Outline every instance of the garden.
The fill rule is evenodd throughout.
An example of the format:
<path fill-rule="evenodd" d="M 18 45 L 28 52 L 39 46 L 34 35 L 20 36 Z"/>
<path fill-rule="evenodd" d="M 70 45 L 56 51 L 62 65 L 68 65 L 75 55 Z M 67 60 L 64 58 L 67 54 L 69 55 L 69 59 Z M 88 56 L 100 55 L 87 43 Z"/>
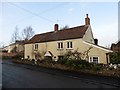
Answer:
<path fill-rule="evenodd" d="M 68 71 L 78 72 L 79 74 L 79 72 L 92 74 L 96 75 L 107 76 L 120 78 L 120 69 L 119 65 L 117 68 L 115 68 L 109 65 L 112 65 L 110 64 L 108 65 L 100 64 L 89 63 L 88 61 L 80 59 L 82 58 L 78 56 L 79 52 L 78 54 L 74 53 L 71 53 L 71 55 L 69 51 L 69 54 L 65 54 L 63 58 L 57 61 L 53 61 L 51 58 L 47 57 L 41 60 L 37 60 L 31 59 L 33 60 L 25 59 L 13 60 L 14 63 L 22 64 L 26 64 L 36 66 L 48 68 L 54 69 L 58 69 Z M 111 63 L 116 61 L 115 57 L 116 58 L 120 55 L 117 54 L 116 56 L 113 55 L 115 54 L 111 53 Z M 117 62 L 118 64 L 118 61 Z"/>

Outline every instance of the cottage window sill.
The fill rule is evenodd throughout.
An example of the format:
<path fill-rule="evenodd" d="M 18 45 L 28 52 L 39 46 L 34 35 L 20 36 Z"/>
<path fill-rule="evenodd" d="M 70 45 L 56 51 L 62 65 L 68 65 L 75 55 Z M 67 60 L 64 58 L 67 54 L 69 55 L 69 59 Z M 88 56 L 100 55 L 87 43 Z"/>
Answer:
<path fill-rule="evenodd" d="M 62 48 L 58 48 L 60 49 L 56 49 L 60 51 L 65 50 Z"/>
<path fill-rule="evenodd" d="M 68 48 L 65 50 L 73 50 L 73 48 Z"/>
<path fill-rule="evenodd" d="M 38 49 L 34 49 L 34 51 L 38 51 Z"/>

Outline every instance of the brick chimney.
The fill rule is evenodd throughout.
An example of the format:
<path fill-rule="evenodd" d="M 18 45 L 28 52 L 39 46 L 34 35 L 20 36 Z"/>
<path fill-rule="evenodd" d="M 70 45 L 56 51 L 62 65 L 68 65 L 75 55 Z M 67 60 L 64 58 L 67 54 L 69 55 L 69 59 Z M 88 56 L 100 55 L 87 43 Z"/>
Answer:
<path fill-rule="evenodd" d="M 54 31 L 57 32 L 59 27 L 59 26 L 60 25 L 56 24 L 54 26 Z"/>
<path fill-rule="evenodd" d="M 88 14 L 86 14 L 85 23 L 85 25 L 90 25 L 90 17 L 89 19 Z"/>
<path fill-rule="evenodd" d="M 98 45 L 98 39 L 94 39 L 95 45 Z"/>

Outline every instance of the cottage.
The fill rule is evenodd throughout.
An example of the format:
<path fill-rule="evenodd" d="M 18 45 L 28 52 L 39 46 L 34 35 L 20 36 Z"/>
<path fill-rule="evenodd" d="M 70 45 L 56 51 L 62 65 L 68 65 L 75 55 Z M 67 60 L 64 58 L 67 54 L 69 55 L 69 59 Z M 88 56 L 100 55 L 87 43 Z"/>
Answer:
<path fill-rule="evenodd" d="M 120 52 L 120 41 L 119 41 L 115 43 L 112 43 L 111 47 L 111 51 L 112 50 L 115 52 Z"/>
<path fill-rule="evenodd" d="M 88 14 L 86 14 L 85 23 L 85 25 L 83 25 L 75 27 L 59 30 L 59 25 L 57 24 L 54 25 L 54 31 L 49 32 L 40 34 L 37 34 L 30 39 L 30 40 L 25 43 L 25 51 L 24 56 L 25 58 L 34 59 L 41 59 L 45 57 L 45 56 L 49 56 L 53 58 L 53 60 L 59 60 L 65 53 L 69 51 L 73 51 L 77 50 L 77 51 L 82 53 L 85 55 L 82 58 L 85 60 L 90 61 L 88 62 L 99 63 L 108 64 L 109 62 L 109 53 L 112 52 L 112 51 L 106 48 L 100 46 L 96 43 L 98 42 L 97 39 L 94 39 L 90 23 L 90 17 L 89 19 Z"/>
<path fill-rule="evenodd" d="M 8 52 L 9 53 L 19 52 L 17 53 L 22 52 L 24 52 L 24 40 L 16 40 L 16 42 L 11 44 L 5 48 L 8 48 L 6 49 Z"/>

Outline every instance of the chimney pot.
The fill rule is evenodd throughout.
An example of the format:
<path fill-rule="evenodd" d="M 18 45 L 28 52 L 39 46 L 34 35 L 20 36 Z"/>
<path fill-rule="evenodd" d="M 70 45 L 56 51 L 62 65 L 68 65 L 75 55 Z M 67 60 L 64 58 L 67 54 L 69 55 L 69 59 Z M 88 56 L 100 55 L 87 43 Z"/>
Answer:
<path fill-rule="evenodd" d="M 86 17 L 88 17 L 88 14 L 86 14 Z"/>
<path fill-rule="evenodd" d="M 86 14 L 85 23 L 85 25 L 90 25 L 90 17 L 89 19 L 88 14 Z"/>
<path fill-rule="evenodd" d="M 58 29 L 59 25 L 57 24 L 54 25 L 54 30 L 55 32 L 59 30 Z"/>

